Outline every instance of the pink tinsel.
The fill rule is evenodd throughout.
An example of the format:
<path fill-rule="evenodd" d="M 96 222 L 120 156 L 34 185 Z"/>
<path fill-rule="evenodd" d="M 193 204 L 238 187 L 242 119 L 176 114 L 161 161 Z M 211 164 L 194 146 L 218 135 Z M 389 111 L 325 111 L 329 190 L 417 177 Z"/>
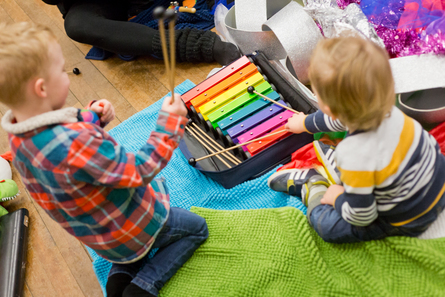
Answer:
<path fill-rule="evenodd" d="M 420 35 L 416 30 L 399 30 L 391 29 L 381 26 L 377 26 L 375 29 L 378 35 L 384 42 L 387 50 L 391 58 L 413 55 L 426 54 L 426 53 L 445 54 L 445 35 L 438 33 L 431 35 L 426 35 L 423 31 Z"/>
<path fill-rule="evenodd" d="M 348 5 L 352 3 L 356 3 L 356 4 L 360 5 L 361 0 L 336 0 L 337 4 L 339 7 L 339 8 L 343 9 L 347 7 Z"/>
<path fill-rule="evenodd" d="M 441 23 L 437 20 L 435 26 L 429 29 L 425 27 L 420 28 L 404 29 L 400 28 L 396 29 L 392 29 L 384 26 L 381 24 L 393 24 L 395 13 L 390 9 L 388 12 L 383 8 L 379 14 L 368 16 L 371 23 L 372 23 L 377 34 L 383 41 L 388 52 L 391 58 L 413 55 L 417 55 L 429 53 L 440 54 L 445 54 L 445 34 L 440 29 L 444 29 L 445 19 L 445 13 L 442 17 Z M 339 7 L 343 9 L 347 6 L 352 3 L 360 4 L 361 0 L 336 0 Z M 394 3 L 398 4 L 398 2 L 390 1 L 388 3 L 384 1 L 377 3 L 389 5 L 394 2 Z"/>

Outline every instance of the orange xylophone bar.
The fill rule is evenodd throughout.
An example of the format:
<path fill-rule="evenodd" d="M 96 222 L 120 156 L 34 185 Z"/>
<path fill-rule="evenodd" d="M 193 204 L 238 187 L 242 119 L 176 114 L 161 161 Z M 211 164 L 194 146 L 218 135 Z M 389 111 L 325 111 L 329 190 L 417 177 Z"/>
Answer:
<path fill-rule="evenodd" d="M 197 96 L 190 101 L 192 105 L 196 108 L 202 105 L 211 99 L 222 93 L 233 86 L 238 84 L 239 82 L 255 73 L 259 72 L 254 64 L 250 64 L 226 78 L 222 81 L 216 84 L 207 90 L 203 93 Z"/>
<path fill-rule="evenodd" d="M 245 67 L 251 63 L 249 59 L 245 55 L 239 59 L 235 61 L 231 64 L 225 67 L 187 92 L 181 96 L 182 99 L 188 108 L 191 104 L 191 100 L 197 96 L 203 93 L 216 84 L 222 81 L 227 77 L 231 75 Z"/>

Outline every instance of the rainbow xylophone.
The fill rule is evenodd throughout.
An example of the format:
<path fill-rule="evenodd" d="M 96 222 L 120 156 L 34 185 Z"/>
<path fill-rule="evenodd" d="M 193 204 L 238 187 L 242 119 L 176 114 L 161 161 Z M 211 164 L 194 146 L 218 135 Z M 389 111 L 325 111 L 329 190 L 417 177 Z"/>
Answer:
<path fill-rule="evenodd" d="M 270 162 L 275 163 L 290 155 L 294 150 L 311 141 L 310 137 L 306 136 L 301 137 L 301 144 L 297 139 L 297 143 L 275 145 L 290 137 L 299 138 L 289 132 L 285 131 L 284 127 L 290 117 L 294 114 L 289 103 L 274 84 L 277 80 L 284 81 L 271 68 L 266 58 L 265 65 L 255 63 L 252 55 L 242 57 L 205 80 L 185 93 L 181 97 L 187 107 L 190 120 L 186 128 L 185 143 L 180 150 L 189 151 L 194 160 L 198 161 L 198 168 L 213 168 L 209 171 L 222 171 L 236 168 L 253 159 L 269 155 L 265 151 L 272 147 L 278 147 L 279 158 L 275 161 L 275 155 Z M 303 99 L 299 100 L 303 103 L 293 107 L 300 108 L 305 114 L 317 110 Z M 295 95 L 295 90 L 286 86 L 285 91 Z M 269 73 L 276 80 L 268 80 Z M 268 73 L 263 72 L 263 67 L 268 69 Z M 188 161 L 192 166 L 197 163 Z M 210 157 L 205 163 L 203 159 Z M 267 161 L 264 165 L 271 166 Z M 256 93 L 251 93 L 253 88 Z M 267 100 L 261 96 L 266 96 Z M 300 98 L 301 94 L 296 96 Z"/>
<path fill-rule="evenodd" d="M 254 86 L 256 91 L 285 105 L 284 99 L 276 90 L 273 84 L 269 83 L 267 77 L 261 73 L 261 68 L 257 67 L 248 57 L 244 56 L 182 95 L 182 99 L 188 108 L 190 117 L 204 126 L 206 131 L 212 131 L 215 137 L 223 142 L 225 146 L 231 146 L 249 141 L 272 132 L 283 130 L 287 119 L 291 117 L 293 113 L 258 96 L 247 92 L 248 86 Z M 245 146 L 240 150 L 235 151 L 243 160 L 260 152 L 281 139 L 292 134 L 285 131 L 284 132 Z"/>

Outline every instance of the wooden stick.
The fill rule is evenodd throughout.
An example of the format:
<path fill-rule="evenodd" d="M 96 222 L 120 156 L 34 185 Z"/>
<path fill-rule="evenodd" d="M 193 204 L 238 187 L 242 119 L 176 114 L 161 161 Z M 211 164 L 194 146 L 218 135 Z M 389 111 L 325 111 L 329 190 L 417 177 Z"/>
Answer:
<path fill-rule="evenodd" d="M 190 127 L 186 126 L 186 130 L 198 140 L 205 148 L 211 152 L 214 151 L 208 147 L 191 129 Z M 216 157 L 224 164 L 229 168 L 232 168 L 232 166 L 231 166 L 225 161 L 217 154 L 216 153 Z"/>
<path fill-rule="evenodd" d="M 174 101 L 174 97 L 175 79 L 175 63 L 176 59 L 175 40 L 175 28 L 174 30 L 175 22 L 175 18 L 173 18 L 169 23 L 170 46 L 170 57 L 171 61 L 170 66 L 171 64 L 170 73 L 171 94 L 171 103 L 175 102 Z"/>
<path fill-rule="evenodd" d="M 204 139 L 205 137 L 206 139 L 215 151 L 225 149 L 203 131 L 202 130 L 199 126 L 194 123 L 191 123 L 195 126 L 196 130 L 200 132 Z M 223 153 L 224 156 L 229 160 L 236 165 L 240 164 L 241 162 L 232 155 L 233 154 L 227 153 Z"/>
<path fill-rule="evenodd" d="M 214 140 L 203 131 L 197 124 L 192 122 L 192 123 L 199 132 L 200 130 L 200 133 L 206 136 L 218 149 L 223 150 L 224 148 L 219 143 Z M 241 161 L 239 160 L 231 154 L 226 154 L 237 164 L 241 164 Z"/>
<path fill-rule="evenodd" d="M 221 151 L 216 152 L 209 155 L 204 156 L 195 160 L 197 162 L 210 157 L 215 156 L 222 153 L 238 148 L 251 143 L 258 141 L 271 136 L 285 132 L 289 132 L 288 131 L 283 129 L 284 130 L 277 131 L 264 136 L 260 137 L 232 147 L 225 149 Z"/>
<path fill-rule="evenodd" d="M 255 90 L 253 90 L 253 94 L 254 93 L 259 96 L 273 103 L 297 114 L 299 114 L 299 112 L 291 108 L 276 101 L 260 93 Z"/>
<path fill-rule="evenodd" d="M 168 52 L 167 48 L 166 35 L 164 25 L 164 18 L 160 18 L 158 21 L 158 24 L 160 33 L 162 49 L 164 62 L 166 73 L 167 77 L 170 77 L 170 66 Z M 173 98 L 173 94 L 172 93 L 172 98 Z M 173 99 L 172 100 L 173 103 Z"/>
<path fill-rule="evenodd" d="M 198 136 L 211 147 L 214 151 L 215 152 L 219 150 L 213 145 L 209 141 L 209 140 L 205 137 L 210 138 L 207 134 L 204 134 L 206 137 L 205 136 L 199 135 L 195 129 L 189 126 L 188 125 L 188 129 L 190 129 L 189 133 L 191 131 L 195 133 L 193 136 L 198 137 Z M 235 165 L 237 165 L 239 164 L 235 162 L 227 157 L 228 153 L 224 153 L 221 155 L 227 158 L 225 159 L 227 159 Z"/>

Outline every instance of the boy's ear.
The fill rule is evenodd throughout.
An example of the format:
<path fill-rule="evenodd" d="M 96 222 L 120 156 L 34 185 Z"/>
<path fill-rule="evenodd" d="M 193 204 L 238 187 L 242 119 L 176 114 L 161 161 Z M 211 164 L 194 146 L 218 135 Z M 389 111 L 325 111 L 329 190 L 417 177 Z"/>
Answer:
<path fill-rule="evenodd" d="M 45 80 L 43 78 L 40 78 L 36 79 L 33 86 L 33 90 L 37 96 L 43 98 L 47 97 L 47 93 Z"/>

